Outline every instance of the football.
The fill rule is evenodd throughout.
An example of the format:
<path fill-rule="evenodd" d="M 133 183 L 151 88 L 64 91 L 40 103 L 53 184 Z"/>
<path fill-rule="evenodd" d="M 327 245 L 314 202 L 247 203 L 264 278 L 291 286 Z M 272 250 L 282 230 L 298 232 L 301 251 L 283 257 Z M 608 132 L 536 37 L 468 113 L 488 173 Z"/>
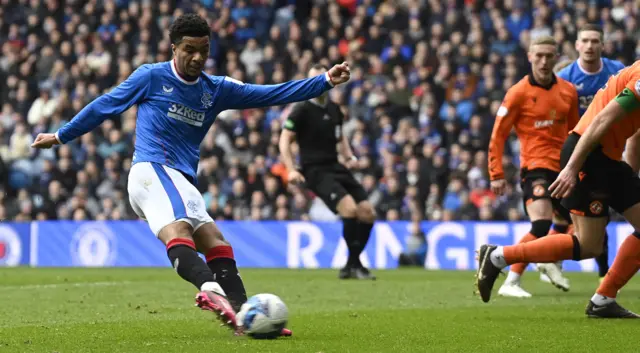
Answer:
<path fill-rule="evenodd" d="M 284 302 L 277 296 L 273 294 L 264 293 L 252 296 L 241 308 L 236 317 L 238 324 L 242 326 L 244 333 L 253 338 L 260 339 L 270 339 L 279 337 L 283 328 L 286 326 L 288 319 L 288 309 Z"/>

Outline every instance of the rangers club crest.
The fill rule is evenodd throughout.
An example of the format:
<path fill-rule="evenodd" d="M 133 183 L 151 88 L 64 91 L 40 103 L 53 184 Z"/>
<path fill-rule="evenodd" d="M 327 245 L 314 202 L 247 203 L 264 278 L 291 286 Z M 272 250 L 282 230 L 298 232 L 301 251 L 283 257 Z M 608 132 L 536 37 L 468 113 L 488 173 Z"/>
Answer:
<path fill-rule="evenodd" d="M 197 213 L 198 211 L 198 206 L 196 202 L 192 200 L 190 200 L 189 202 L 188 200 L 187 206 L 193 213 Z"/>
<path fill-rule="evenodd" d="M 206 92 L 204 92 L 201 98 L 201 102 L 204 108 L 210 108 L 212 105 L 212 97 L 210 93 Z"/>

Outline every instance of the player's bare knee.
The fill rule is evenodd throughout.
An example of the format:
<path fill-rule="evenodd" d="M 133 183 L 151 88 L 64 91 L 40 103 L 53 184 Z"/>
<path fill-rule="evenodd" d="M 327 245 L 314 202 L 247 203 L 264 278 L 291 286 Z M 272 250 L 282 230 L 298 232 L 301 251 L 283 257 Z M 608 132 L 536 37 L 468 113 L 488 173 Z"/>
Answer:
<path fill-rule="evenodd" d="M 219 228 L 214 226 L 215 227 L 211 227 L 211 229 L 210 233 L 214 240 L 219 242 L 223 242 L 227 243 L 227 242 Z"/>
<path fill-rule="evenodd" d="M 551 220 L 553 217 L 553 206 L 550 199 L 539 199 L 534 201 L 527 204 L 526 208 L 530 218 L 532 221 L 540 219 Z"/>
<path fill-rule="evenodd" d="M 357 207 L 357 217 L 360 222 L 367 223 L 373 223 L 375 220 L 375 212 L 373 208 L 369 203 L 365 202 L 361 202 Z"/>
<path fill-rule="evenodd" d="M 346 196 L 342 199 L 341 199 L 337 206 L 338 214 L 343 218 L 357 218 L 357 207 L 354 200 L 351 196 Z"/>
<path fill-rule="evenodd" d="M 162 228 L 158 234 L 158 238 L 165 244 L 174 239 L 178 238 L 182 238 L 193 239 L 193 230 L 192 226 L 188 223 L 181 221 L 177 221 L 166 226 Z"/>
<path fill-rule="evenodd" d="M 194 240 L 199 251 L 205 252 L 212 248 L 219 246 L 230 246 L 230 244 L 224 237 L 222 233 L 219 229 L 213 222 L 207 223 L 198 228 L 194 233 Z"/>
<path fill-rule="evenodd" d="M 223 239 L 215 239 L 214 242 L 214 246 L 212 247 L 225 246 L 231 246 L 231 245 L 227 240 Z"/>
<path fill-rule="evenodd" d="M 354 205 L 353 207 L 346 207 L 341 211 L 339 213 L 342 218 L 356 218 L 357 216 L 357 209 Z"/>
<path fill-rule="evenodd" d="M 579 230 L 576 235 L 578 240 L 581 259 L 593 258 L 599 256 L 603 250 L 603 243 L 608 217 L 589 217 L 575 216 L 574 219 L 574 223 L 578 228 Z"/>
<path fill-rule="evenodd" d="M 213 230 L 211 231 L 211 235 L 213 246 L 213 247 L 218 246 L 230 246 L 230 244 L 224 237 L 222 233 L 219 229 L 218 227 L 213 227 Z"/>

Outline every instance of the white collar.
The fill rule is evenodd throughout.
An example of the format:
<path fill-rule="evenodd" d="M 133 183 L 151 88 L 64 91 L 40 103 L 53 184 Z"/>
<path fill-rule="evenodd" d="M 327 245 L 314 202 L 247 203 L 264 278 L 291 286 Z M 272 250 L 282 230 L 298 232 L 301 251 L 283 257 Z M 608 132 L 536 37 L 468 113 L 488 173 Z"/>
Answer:
<path fill-rule="evenodd" d="M 176 78 L 183 83 L 189 85 L 193 85 L 199 82 L 199 77 L 194 81 L 188 81 L 183 78 L 178 72 L 176 68 L 176 66 L 175 59 L 172 59 L 170 65 L 173 73 Z"/>
<path fill-rule="evenodd" d="M 589 72 L 587 71 L 581 66 L 579 58 L 578 60 L 576 60 L 578 68 L 580 69 L 580 71 L 586 75 L 596 75 L 602 72 L 604 66 L 602 58 L 600 60 L 600 68 L 595 72 Z"/>

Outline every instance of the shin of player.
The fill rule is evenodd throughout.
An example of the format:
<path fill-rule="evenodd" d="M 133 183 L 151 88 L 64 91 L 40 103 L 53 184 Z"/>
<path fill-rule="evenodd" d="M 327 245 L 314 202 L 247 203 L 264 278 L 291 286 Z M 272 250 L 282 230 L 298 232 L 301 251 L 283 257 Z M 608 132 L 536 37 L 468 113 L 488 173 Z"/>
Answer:
<path fill-rule="evenodd" d="M 560 169 L 560 150 L 567 133 L 574 126 L 578 119 L 578 101 L 575 89 L 570 83 L 554 76 L 553 69 L 557 56 L 557 46 L 552 37 L 541 37 L 532 43 L 529 51 L 532 73 L 510 88 L 499 109 L 491 138 L 488 156 L 492 191 L 498 195 L 502 194 L 506 184 L 502 163 L 502 158 L 505 141 L 513 127 L 521 143 L 521 184 L 524 194 L 525 208 L 532 224 L 530 232 L 521 239 L 520 243 L 525 243 L 545 236 L 550 230 L 554 213 L 564 214 L 564 219 L 558 221 L 567 224 L 568 212 L 563 212 L 559 202 L 551 198 L 548 188 Z M 501 295 L 516 297 L 527 297 L 531 295 L 520 287 L 520 277 L 528 263 L 523 261 L 512 266 L 509 276 L 500 290 Z M 568 288 L 568 282 L 561 275 L 559 271 L 555 271 L 557 281 L 564 289 Z"/>
<path fill-rule="evenodd" d="M 350 195 L 345 195 L 338 203 L 337 210 L 343 222 L 343 235 L 349 252 L 346 265 L 341 274 L 342 277 L 347 277 L 354 276 L 350 272 L 353 270 L 364 268 L 359 258 L 369 239 L 374 222 L 375 216 L 373 209 L 369 203 L 364 201 L 357 204 Z"/>

